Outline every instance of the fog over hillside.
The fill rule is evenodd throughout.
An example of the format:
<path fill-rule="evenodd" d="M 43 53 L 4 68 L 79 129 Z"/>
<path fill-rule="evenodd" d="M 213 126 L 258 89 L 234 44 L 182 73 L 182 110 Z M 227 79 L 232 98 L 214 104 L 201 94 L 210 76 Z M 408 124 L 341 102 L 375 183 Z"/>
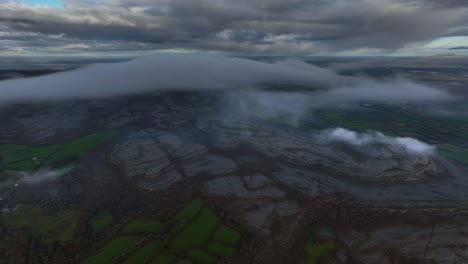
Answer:
<path fill-rule="evenodd" d="M 452 99 L 450 95 L 441 90 L 401 78 L 393 78 L 385 80 L 375 80 L 364 77 L 352 77 L 339 75 L 332 71 L 305 63 L 298 60 L 290 60 L 268 63 L 238 58 L 188 54 L 163 54 L 144 58 L 141 58 L 126 62 L 105 64 L 93 64 L 74 70 L 39 77 L 9 80 L 0 82 L 0 103 L 29 101 L 103 98 L 123 95 L 127 95 L 166 90 L 205 90 L 256 91 L 260 93 L 249 94 L 250 97 L 263 96 L 258 99 L 263 104 L 267 104 L 270 98 L 276 105 L 278 100 L 288 100 L 287 96 L 297 96 L 297 94 L 282 94 L 259 91 L 259 85 L 274 83 L 291 84 L 324 88 L 318 92 L 310 93 L 304 90 L 300 96 L 308 97 L 307 103 L 316 106 L 335 105 L 351 101 L 363 101 L 393 102 L 408 101 L 414 102 L 443 101 Z"/>

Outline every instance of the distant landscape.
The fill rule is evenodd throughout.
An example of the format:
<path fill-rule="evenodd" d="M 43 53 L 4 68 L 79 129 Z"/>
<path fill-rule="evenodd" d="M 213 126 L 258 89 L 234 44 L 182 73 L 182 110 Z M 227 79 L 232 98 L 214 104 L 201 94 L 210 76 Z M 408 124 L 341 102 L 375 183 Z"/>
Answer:
<path fill-rule="evenodd" d="M 462 0 L 109 0 L 0 0 L 0 264 L 468 264 L 468 1 Z"/>
<path fill-rule="evenodd" d="M 321 94 L 328 89 L 322 84 L 263 84 L 259 89 L 242 91 L 150 91 L 140 94 L 100 99 L 82 99 L 12 103 L 3 106 L 0 136 L 0 193 L 2 236 L 0 246 L 2 258 L 34 263 L 217 263 L 221 260 L 234 263 L 335 263 L 341 259 L 409 261 L 444 258 L 453 251 L 453 261 L 464 255 L 466 226 L 461 217 L 467 197 L 468 125 L 465 85 L 464 65 L 438 70 L 431 68 L 406 68 L 398 65 L 344 73 L 349 77 L 366 75 L 378 82 L 400 75 L 425 85 L 432 85 L 460 97 L 455 100 L 409 101 L 391 99 L 387 102 L 370 98 L 357 101 L 348 96 L 337 104 L 323 102 L 328 98 Z M 301 94 L 300 108 L 285 105 L 271 110 L 270 105 L 285 103 Z M 307 62 L 333 69 L 338 63 L 321 58 Z M 62 74 L 46 67 L 40 74 Z M 15 69 L 24 78 L 37 78 L 35 74 L 28 76 Z M 445 236 L 446 231 L 451 234 L 450 242 Z M 338 64 L 344 68 L 350 61 Z M 22 80 L 12 76 L 7 80 Z"/>

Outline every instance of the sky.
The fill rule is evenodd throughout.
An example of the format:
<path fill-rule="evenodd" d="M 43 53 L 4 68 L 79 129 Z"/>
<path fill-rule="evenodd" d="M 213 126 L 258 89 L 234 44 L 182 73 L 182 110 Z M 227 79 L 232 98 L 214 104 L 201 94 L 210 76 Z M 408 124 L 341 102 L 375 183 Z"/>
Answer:
<path fill-rule="evenodd" d="M 25 0 L 24 2 L 29 5 L 32 6 L 42 5 L 43 6 L 48 6 L 58 8 L 64 8 L 64 4 L 63 1 L 59 0 Z"/>
<path fill-rule="evenodd" d="M 0 0 L 0 56 L 137 56 L 165 52 L 204 52 L 234 55 L 321 56 L 428 56 L 442 54 L 468 55 L 468 1 L 464 0 L 25 0 L 24 0 Z"/>

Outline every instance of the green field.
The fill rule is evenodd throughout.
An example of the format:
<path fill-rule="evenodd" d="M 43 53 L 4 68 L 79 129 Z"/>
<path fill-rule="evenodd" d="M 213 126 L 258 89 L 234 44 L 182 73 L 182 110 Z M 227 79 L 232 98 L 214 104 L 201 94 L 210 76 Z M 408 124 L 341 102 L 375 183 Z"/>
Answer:
<path fill-rule="evenodd" d="M 320 259 L 326 256 L 331 254 L 335 250 L 336 246 L 334 242 L 333 241 L 329 242 L 320 244 L 310 242 L 306 246 L 305 252 L 305 256 L 300 260 L 300 264 L 316 264 L 320 263 Z"/>
<path fill-rule="evenodd" d="M 127 236 L 122 237 L 118 237 L 112 240 L 102 248 L 98 254 L 93 256 L 81 263 L 86 264 L 95 264 L 110 263 L 117 258 L 126 254 L 132 250 L 137 244 L 143 240 L 143 237 Z"/>
<path fill-rule="evenodd" d="M 228 227 L 223 225 L 218 230 L 215 234 L 215 239 L 219 242 L 224 244 L 233 246 L 237 244 L 241 237 L 241 235 L 236 231 Z"/>
<path fill-rule="evenodd" d="M 70 210 L 59 211 L 59 212 L 52 214 L 44 212 L 41 208 L 30 205 L 19 205 L 9 213 L 0 214 L 0 223 L 12 229 L 28 229 L 31 233 L 33 237 L 43 244 L 50 244 L 56 242 L 63 244 L 73 239 L 74 235 L 79 219 L 78 212 Z"/>
<path fill-rule="evenodd" d="M 453 145 L 447 144 L 442 144 L 437 146 L 438 149 L 441 154 L 451 159 L 459 161 L 463 163 L 468 164 L 468 149 L 466 148 L 461 148 Z"/>
<path fill-rule="evenodd" d="M 69 161 L 78 157 L 94 149 L 98 145 L 112 138 L 117 135 L 117 131 L 107 131 L 93 134 L 62 144 L 57 144 L 45 146 L 38 146 L 8 145 L 0 145 L 0 169 L 20 171 L 30 171 L 45 166 L 50 166 L 65 161 Z"/>
<path fill-rule="evenodd" d="M 236 253 L 236 249 L 222 244 L 215 242 L 211 242 L 207 247 L 208 252 L 209 252 L 217 256 L 234 256 Z"/>
<path fill-rule="evenodd" d="M 122 231 L 124 233 L 159 233 L 164 225 L 162 223 L 158 221 L 148 220 L 137 220 L 128 224 Z"/>
<path fill-rule="evenodd" d="M 102 231 L 112 226 L 113 222 L 113 216 L 111 211 L 109 210 L 105 210 L 98 212 L 89 222 L 94 234 Z"/>
<path fill-rule="evenodd" d="M 180 259 L 182 260 L 178 260 L 175 264 L 192 264 L 192 262 L 188 260 L 184 259 Z"/>
<path fill-rule="evenodd" d="M 187 256 L 191 259 L 198 263 L 214 264 L 218 262 L 218 258 L 214 256 L 204 252 L 204 251 L 196 249 L 191 249 L 187 251 Z"/>
<path fill-rule="evenodd" d="M 171 250 L 178 253 L 186 250 L 190 248 L 196 248 L 200 247 L 207 242 L 210 236 L 214 229 L 218 225 L 219 220 L 212 210 L 206 207 L 195 217 L 195 219 L 190 222 L 178 236 L 173 239 L 170 245 Z"/>
<path fill-rule="evenodd" d="M 137 251 L 123 262 L 126 264 L 145 263 L 148 261 L 154 256 L 156 252 L 158 252 L 161 248 L 163 243 L 162 242 L 158 240 L 154 240 L 149 243 Z"/>
<path fill-rule="evenodd" d="M 173 235 L 182 229 L 201 209 L 204 205 L 204 203 L 202 199 L 201 198 L 197 198 L 190 202 L 175 215 L 165 226 L 165 230 L 167 230 L 168 234 L 166 235 L 170 236 Z"/>
<path fill-rule="evenodd" d="M 175 262 L 177 258 L 176 256 L 167 254 L 165 253 L 161 253 L 163 254 L 159 254 L 152 262 L 149 263 L 156 264 L 171 264 Z"/>
<path fill-rule="evenodd" d="M 117 237 L 104 247 L 95 255 L 88 258 L 82 263 L 107 263 L 121 256 L 125 259 L 124 263 L 160 263 L 177 264 L 204 263 L 208 264 L 217 263 L 221 258 L 235 256 L 237 252 L 237 244 L 241 237 L 240 233 L 222 224 L 214 211 L 207 207 L 202 199 L 196 198 L 187 204 L 182 208 L 171 218 L 167 221 L 163 223 L 157 221 L 144 219 L 136 219 L 131 222 L 121 230 L 118 236 L 145 239 L 145 242 L 139 244 L 135 250 L 132 249 L 135 243 L 130 243 L 130 249 L 126 251 L 122 251 L 122 244 L 125 242 L 120 241 L 121 237 Z M 116 252 L 121 252 L 118 256 Z"/>

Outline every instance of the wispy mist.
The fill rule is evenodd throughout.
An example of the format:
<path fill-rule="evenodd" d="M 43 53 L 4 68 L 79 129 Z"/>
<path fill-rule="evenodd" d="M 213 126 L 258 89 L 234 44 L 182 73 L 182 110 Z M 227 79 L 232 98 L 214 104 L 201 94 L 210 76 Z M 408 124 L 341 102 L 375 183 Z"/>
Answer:
<path fill-rule="evenodd" d="M 374 132 L 370 131 L 365 133 L 361 133 L 341 128 L 332 129 L 326 130 L 317 135 L 318 139 L 322 142 L 330 143 L 333 142 L 341 142 L 356 146 L 363 146 L 373 144 L 383 144 L 392 147 L 402 148 L 407 154 L 428 155 L 433 154 L 435 150 L 435 147 L 426 143 L 420 141 L 416 139 L 407 137 L 390 137 L 378 132 Z"/>
<path fill-rule="evenodd" d="M 40 169 L 36 171 L 27 172 L 25 171 L 18 172 L 16 175 L 10 177 L 5 181 L 0 182 L 0 188 L 10 188 L 14 186 L 31 185 L 39 185 L 45 183 L 58 182 L 61 178 L 61 177 L 65 175 L 70 172 L 73 168 L 73 166 L 69 166 L 52 170 L 48 168 Z"/>
<path fill-rule="evenodd" d="M 70 170 L 49 170 L 43 169 L 45 170 L 41 170 L 32 172 L 22 172 L 19 174 L 20 178 L 18 182 L 20 183 L 33 184 L 41 184 L 39 183 L 54 181 L 58 179 L 62 176 L 67 172 Z"/>

